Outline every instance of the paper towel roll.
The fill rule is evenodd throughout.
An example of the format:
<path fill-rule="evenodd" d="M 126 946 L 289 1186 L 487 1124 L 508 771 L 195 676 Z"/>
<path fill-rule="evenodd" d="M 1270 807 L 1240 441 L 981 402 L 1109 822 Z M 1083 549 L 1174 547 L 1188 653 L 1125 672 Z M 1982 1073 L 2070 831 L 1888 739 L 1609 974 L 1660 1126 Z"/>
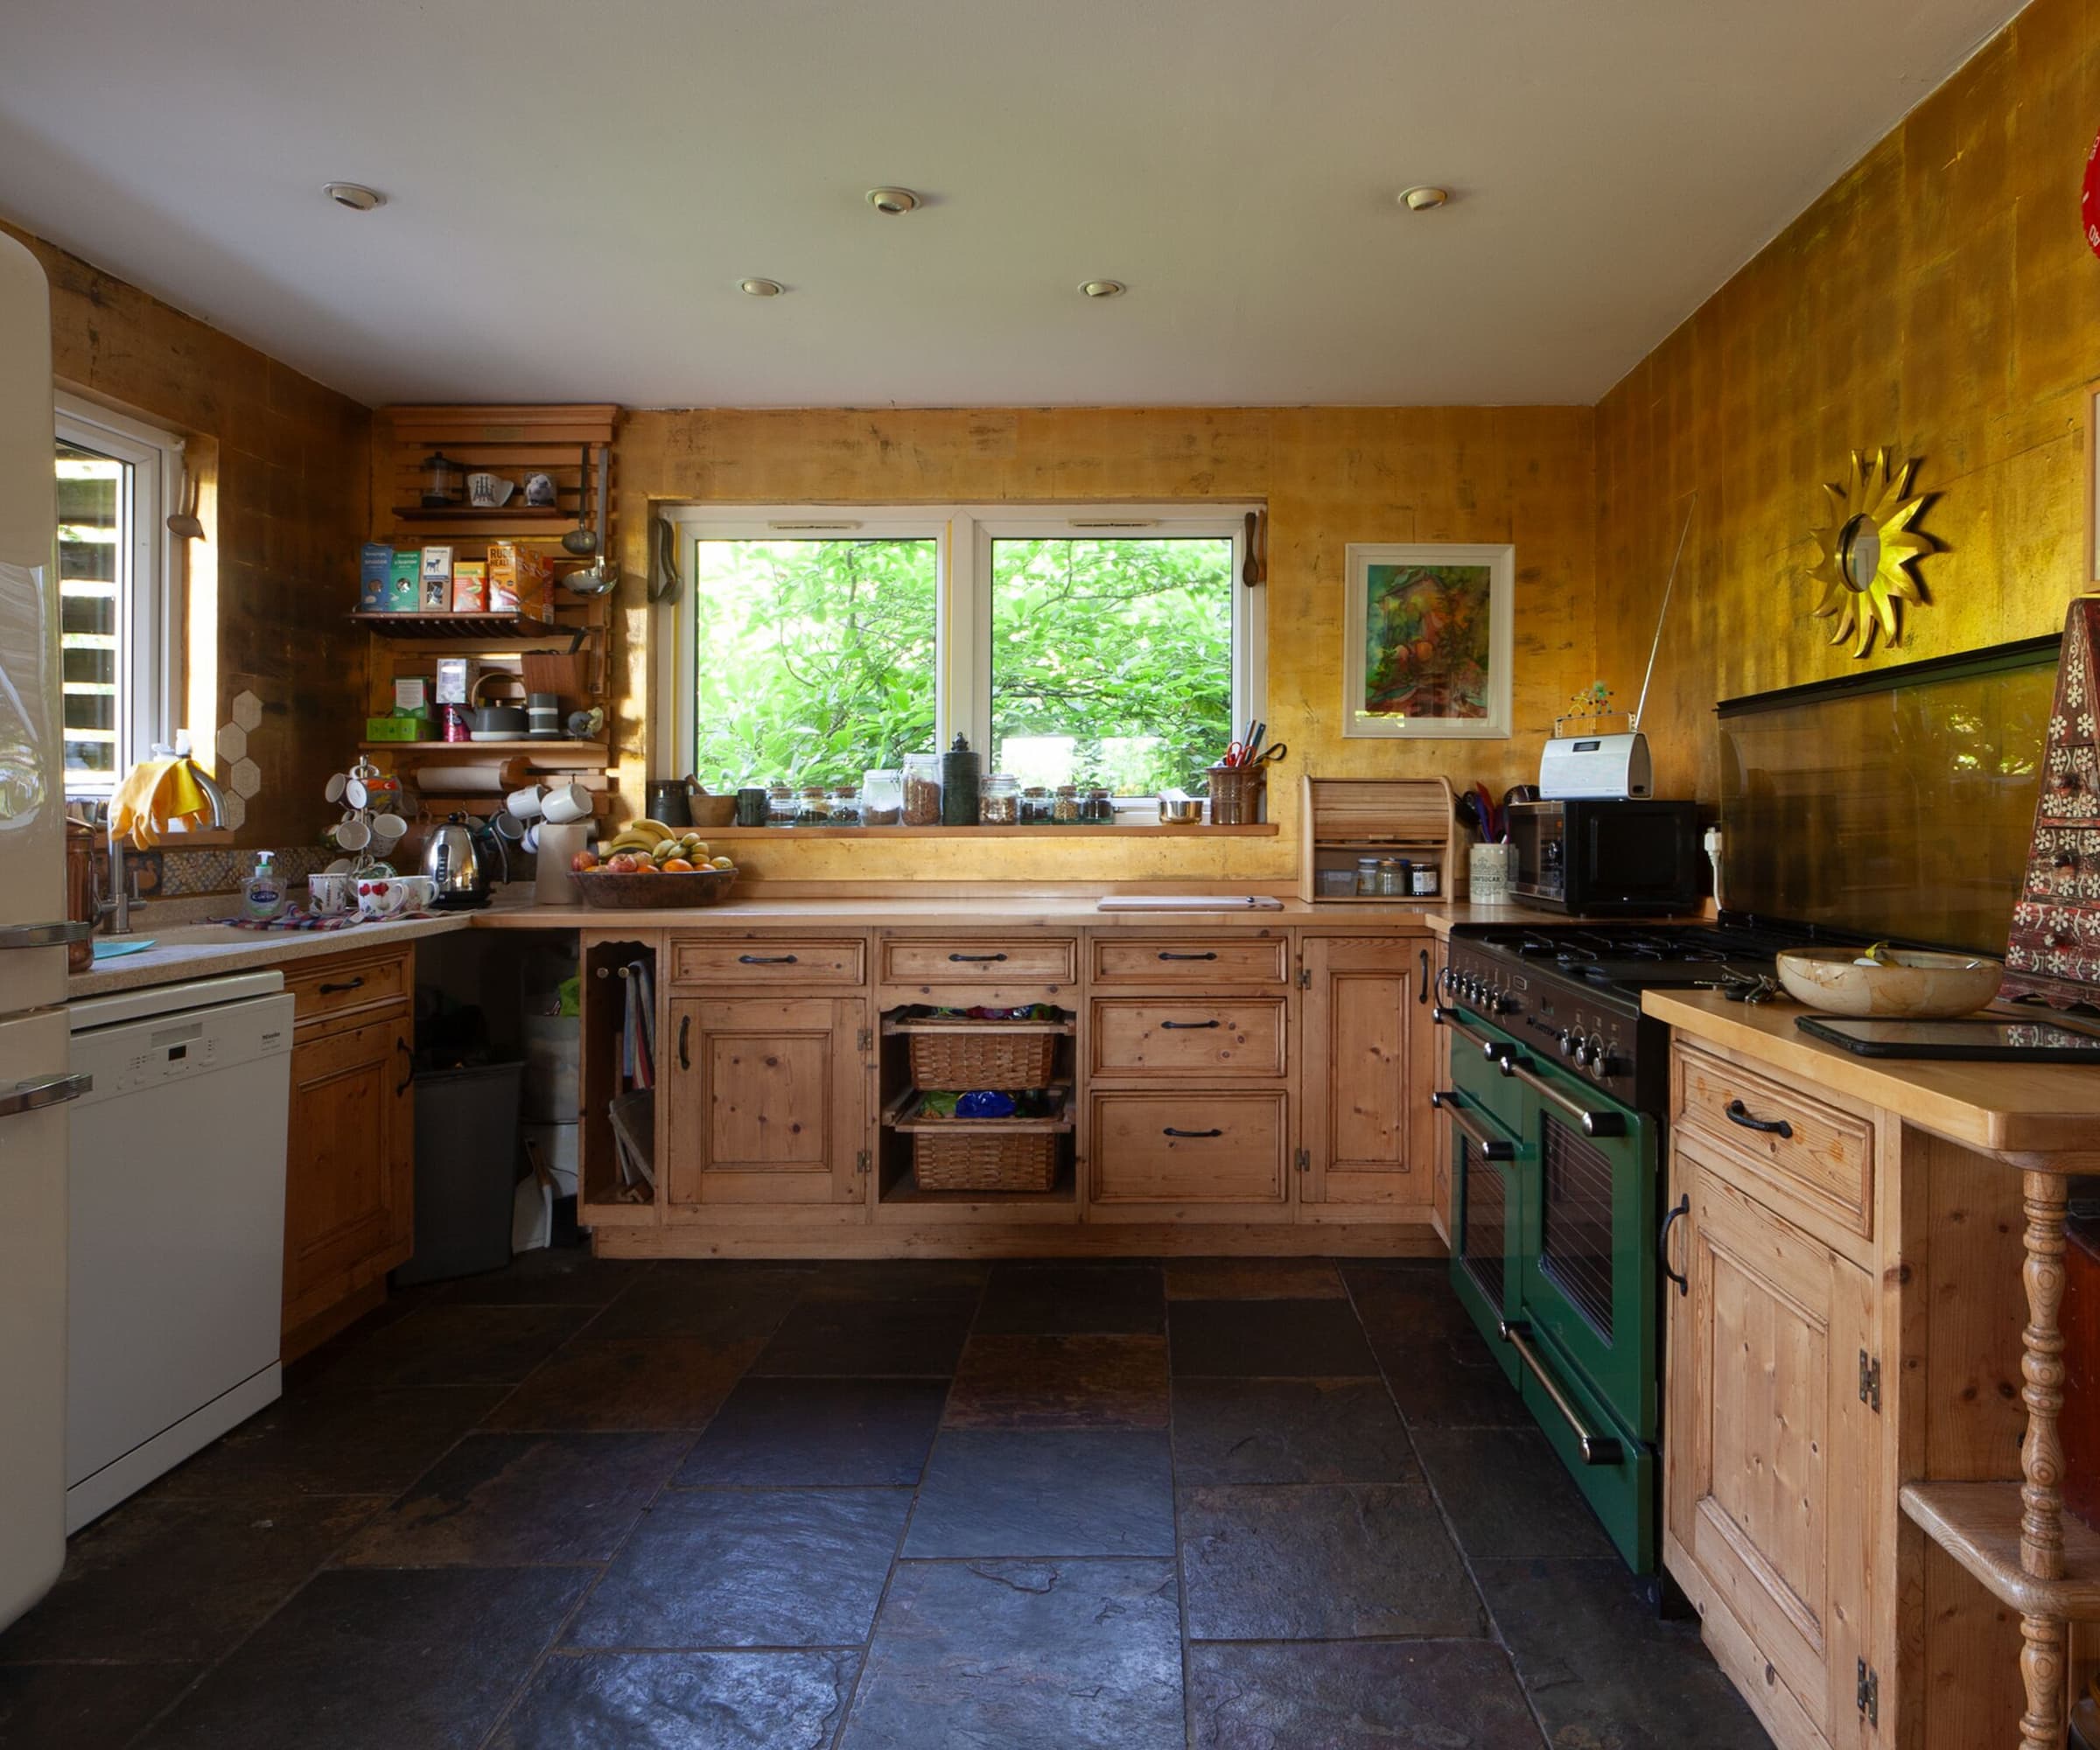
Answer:
<path fill-rule="evenodd" d="M 417 788 L 427 794 L 450 795 L 490 794 L 504 794 L 512 788 L 508 777 L 508 766 L 501 762 L 484 765 L 423 765 L 414 774 Z"/>

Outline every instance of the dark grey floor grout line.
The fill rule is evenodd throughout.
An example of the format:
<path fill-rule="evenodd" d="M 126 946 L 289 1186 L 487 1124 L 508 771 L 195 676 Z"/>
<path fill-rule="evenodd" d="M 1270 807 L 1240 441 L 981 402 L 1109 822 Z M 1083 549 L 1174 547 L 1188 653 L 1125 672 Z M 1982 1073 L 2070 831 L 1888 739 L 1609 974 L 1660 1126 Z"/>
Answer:
<path fill-rule="evenodd" d="M 1188 1593 L 1181 1520 L 1181 1491 L 1172 1403 L 1176 1376 L 1172 1368 L 1171 1339 L 1175 1301 L 1166 1293 L 1166 1272 L 1161 1270 L 1164 1351 L 1167 1367 L 1166 1390 L 1170 1510 L 1172 1527 L 1172 1564 L 1177 1593 L 1180 1655 L 1185 1750 L 1195 1750 L 1197 1725 L 1193 1708 L 1192 1653 Z"/>

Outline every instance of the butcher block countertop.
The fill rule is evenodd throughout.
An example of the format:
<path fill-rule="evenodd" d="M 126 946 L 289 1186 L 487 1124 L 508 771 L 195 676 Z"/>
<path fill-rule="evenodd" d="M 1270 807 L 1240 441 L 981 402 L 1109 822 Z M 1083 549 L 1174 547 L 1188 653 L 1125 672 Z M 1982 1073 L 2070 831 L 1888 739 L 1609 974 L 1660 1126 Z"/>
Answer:
<path fill-rule="evenodd" d="M 1859 1056 L 1802 1034 L 1794 1023 L 1807 1010 L 1782 999 L 1752 1007 L 1715 993 L 1649 990 L 1643 994 L 1643 1012 L 1682 1033 L 1896 1114 L 1905 1122 L 2013 1163 L 2062 1172 L 2090 1172 L 2100 1166 L 2100 1069 L 2082 1065 L 1871 1058 Z M 2046 1013 L 2009 1018 L 2048 1019 Z"/>

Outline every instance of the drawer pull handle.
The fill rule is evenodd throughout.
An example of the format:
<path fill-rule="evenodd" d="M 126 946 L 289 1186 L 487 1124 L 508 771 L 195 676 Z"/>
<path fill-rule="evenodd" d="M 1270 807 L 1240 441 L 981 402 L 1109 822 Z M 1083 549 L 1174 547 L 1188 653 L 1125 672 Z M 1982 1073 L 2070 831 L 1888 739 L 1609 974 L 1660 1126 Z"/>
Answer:
<path fill-rule="evenodd" d="M 408 1060 L 408 1068 L 402 1081 L 396 1086 L 396 1094 L 397 1097 L 405 1095 L 416 1078 L 416 1068 L 413 1051 L 405 1039 L 397 1036 L 396 1042 L 396 1048 Z"/>
<path fill-rule="evenodd" d="M 327 995 L 348 992 L 362 988 L 366 982 L 364 977 L 360 975 L 342 982 L 325 982 L 317 986 L 317 994 Z"/>
<path fill-rule="evenodd" d="M 792 954 L 782 956 L 760 956 L 749 954 L 739 955 L 739 963 L 752 965 L 780 964 L 798 964 L 798 956 Z"/>
<path fill-rule="evenodd" d="M 0 1093 L 0 1117 L 14 1116 L 60 1105 L 78 1098 L 93 1089 L 92 1077 L 85 1072 L 57 1074 L 15 1082 L 10 1089 Z"/>
<path fill-rule="evenodd" d="M 1425 1005 L 1430 1002 L 1431 979 L 1430 956 L 1426 948 L 1418 950 L 1420 967 L 1420 984 L 1417 1000 L 1418 1004 Z"/>
<path fill-rule="evenodd" d="M 678 1052 L 681 1069 L 690 1069 L 690 1039 L 691 1015 L 688 1013 L 681 1016 L 678 1040 Z"/>
<path fill-rule="evenodd" d="M 1222 1137 L 1224 1133 L 1221 1128 L 1213 1128 L 1206 1130 L 1185 1130 L 1170 1126 L 1164 1128 L 1163 1134 L 1170 1138 L 1213 1138 Z"/>
<path fill-rule="evenodd" d="M 986 954 L 966 954 L 952 951 L 948 957 L 951 962 L 1003 962 L 1009 957 L 1004 951 Z"/>
<path fill-rule="evenodd" d="M 1199 962 L 1214 962 L 1219 957 L 1214 951 L 1191 952 L 1161 951 L 1158 952 L 1157 958 L 1163 962 L 1189 961 Z"/>
<path fill-rule="evenodd" d="M 1783 1139 L 1790 1139 L 1794 1133 L 1790 1123 L 1785 1119 L 1773 1120 L 1759 1119 L 1749 1113 L 1740 1098 L 1730 1101 L 1723 1110 L 1729 1120 L 1740 1127 L 1761 1133 L 1774 1135 Z"/>
<path fill-rule="evenodd" d="M 1689 1294 L 1689 1278 L 1673 1268 L 1670 1258 L 1670 1236 L 1673 1226 L 1690 1213 L 1690 1200 L 1688 1192 L 1682 1196 L 1678 1204 L 1669 1211 L 1659 1232 L 1658 1249 L 1661 1267 L 1666 1279 L 1675 1284 L 1681 1298 Z"/>
<path fill-rule="evenodd" d="M 1620 1440 L 1592 1432 L 1529 1341 L 1529 1328 L 1503 1320 L 1499 1326 L 1501 1340 L 1515 1348 L 1524 1365 L 1545 1391 L 1575 1437 L 1582 1462 L 1586 1466 L 1619 1465 L 1624 1456 Z"/>
<path fill-rule="evenodd" d="M 1162 1030 L 1214 1030 L 1221 1027 L 1222 1022 L 1215 1018 L 1198 1023 L 1171 1021 L 1161 1021 L 1160 1026 Z"/>

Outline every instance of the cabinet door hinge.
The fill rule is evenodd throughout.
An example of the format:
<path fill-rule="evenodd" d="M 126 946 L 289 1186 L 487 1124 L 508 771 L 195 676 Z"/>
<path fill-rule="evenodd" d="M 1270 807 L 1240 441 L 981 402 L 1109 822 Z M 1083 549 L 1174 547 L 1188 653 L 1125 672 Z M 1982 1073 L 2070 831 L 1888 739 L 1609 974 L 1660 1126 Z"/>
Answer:
<path fill-rule="evenodd" d="M 1879 1358 L 1871 1357 L 1863 1348 L 1858 1354 L 1858 1398 L 1879 1414 L 1882 1407 L 1882 1367 Z"/>
<path fill-rule="evenodd" d="M 1310 967 L 1301 966 L 1298 970 L 1297 982 L 1300 990 L 1310 989 L 1312 982 L 1312 975 Z"/>
<path fill-rule="evenodd" d="M 1872 1726 L 1878 1726 L 1879 1701 L 1879 1673 L 1861 1659 L 1856 1662 L 1856 1704 L 1858 1712 Z"/>
<path fill-rule="evenodd" d="M 857 1152 L 856 1159 L 856 1171 L 858 1175 L 865 1175 L 871 1169 L 871 1152 L 865 1148 Z"/>
<path fill-rule="evenodd" d="M 873 1043 L 873 1033 L 872 1029 L 864 1027 L 859 1030 L 858 1036 L 858 1047 L 864 1052 L 870 1050 Z"/>
<path fill-rule="evenodd" d="M 1307 1149 L 1300 1148 L 1296 1152 L 1296 1165 L 1298 1171 L 1302 1173 L 1309 1172 L 1311 1161 L 1310 1152 Z"/>

